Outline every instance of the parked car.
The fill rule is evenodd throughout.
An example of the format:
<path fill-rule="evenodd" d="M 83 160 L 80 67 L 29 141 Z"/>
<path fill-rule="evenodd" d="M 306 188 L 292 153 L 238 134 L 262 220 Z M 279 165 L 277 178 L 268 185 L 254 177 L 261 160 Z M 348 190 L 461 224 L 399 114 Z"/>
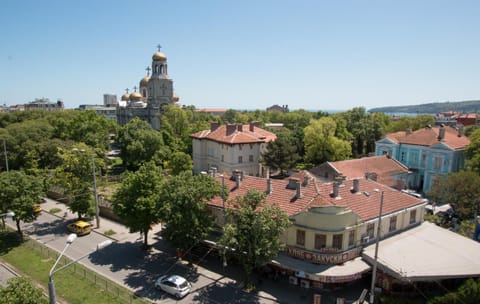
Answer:
<path fill-rule="evenodd" d="M 90 223 L 80 220 L 78 220 L 74 222 L 67 225 L 67 229 L 71 232 L 76 234 L 80 236 L 83 235 L 89 234 L 92 230 L 92 226 Z"/>
<path fill-rule="evenodd" d="M 190 292 L 191 288 L 191 284 L 184 278 L 180 276 L 176 275 L 164 275 L 157 279 L 154 286 L 174 296 L 178 299 L 182 298 Z"/>
<path fill-rule="evenodd" d="M 38 204 L 35 204 L 34 207 L 34 211 L 36 215 L 37 213 L 37 215 L 41 213 L 43 211 L 42 207 Z"/>

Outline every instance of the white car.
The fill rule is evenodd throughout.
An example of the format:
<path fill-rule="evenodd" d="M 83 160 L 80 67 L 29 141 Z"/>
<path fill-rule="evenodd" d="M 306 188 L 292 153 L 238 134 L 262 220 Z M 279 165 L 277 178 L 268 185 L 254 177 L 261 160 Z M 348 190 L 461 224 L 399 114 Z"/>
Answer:
<path fill-rule="evenodd" d="M 174 296 L 179 299 L 187 295 L 190 291 L 192 286 L 186 279 L 182 277 L 177 275 L 173 275 L 169 276 L 165 275 L 157 279 L 154 286 Z"/>

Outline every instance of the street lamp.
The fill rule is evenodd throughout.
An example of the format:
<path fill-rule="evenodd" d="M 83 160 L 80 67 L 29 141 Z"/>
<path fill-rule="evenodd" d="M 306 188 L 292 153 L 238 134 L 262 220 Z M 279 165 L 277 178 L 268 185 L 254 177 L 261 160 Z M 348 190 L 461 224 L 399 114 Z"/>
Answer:
<path fill-rule="evenodd" d="M 372 277 L 370 295 L 370 304 L 374 304 L 374 299 L 375 285 L 377 266 L 378 254 L 378 250 L 380 238 L 381 230 L 381 220 L 383 208 L 384 196 L 384 191 L 381 192 L 380 211 L 379 209 L 378 223 L 376 241 L 375 248 L 374 261 L 372 273 Z"/>
<path fill-rule="evenodd" d="M 2 219 L 3 229 L 5 229 L 5 217 L 9 217 L 13 218 L 15 215 L 15 213 L 14 212 L 5 212 L 7 213 L 0 214 L 0 218 Z"/>
<path fill-rule="evenodd" d="M 49 273 L 49 279 L 48 283 L 49 293 L 50 304 L 56 304 L 56 296 L 54 284 L 53 279 L 53 275 L 57 272 L 73 264 L 86 257 L 92 253 L 96 251 L 100 250 L 108 246 L 112 243 L 112 240 L 106 240 L 98 244 L 95 250 L 88 253 L 75 260 L 70 262 L 63 266 L 55 270 L 54 270 L 59 261 L 64 254 L 66 250 L 73 242 L 77 238 L 76 234 L 73 233 L 68 236 L 65 247 L 61 253 L 52 267 Z"/>

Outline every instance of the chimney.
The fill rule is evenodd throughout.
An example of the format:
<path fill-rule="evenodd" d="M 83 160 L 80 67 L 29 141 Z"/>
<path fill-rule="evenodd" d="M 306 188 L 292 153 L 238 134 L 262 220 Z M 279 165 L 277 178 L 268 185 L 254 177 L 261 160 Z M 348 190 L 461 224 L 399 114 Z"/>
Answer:
<path fill-rule="evenodd" d="M 243 132 L 243 124 L 238 124 L 237 126 L 237 130 L 240 132 Z"/>
<path fill-rule="evenodd" d="M 353 193 L 358 193 L 359 191 L 359 183 L 360 183 L 359 179 L 354 179 L 353 182 Z"/>
<path fill-rule="evenodd" d="M 337 182 L 333 182 L 333 191 L 331 195 L 334 198 L 338 197 L 339 191 L 339 187 L 340 183 Z"/>
<path fill-rule="evenodd" d="M 444 139 L 445 137 L 445 126 L 442 124 L 441 123 L 439 130 L 439 134 L 437 139 L 440 141 Z"/>
<path fill-rule="evenodd" d="M 291 178 L 290 177 L 289 182 L 287 186 L 287 189 L 296 189 L 296 185 L 298 181 L 299 182 L 300 181 L 296 178 Z"/>
<path fill-rule="evenodd" d="M 462 137 L 463 135 L 463 133 L 464 125 L 460 124 L 458 126 L 458 137 Z"/>
<path fill-rule="evenodd" d="M 301 185 L 299 180 L 297 179 L 295 184 L 296 188 L 296 196 L 294 196 L 298 199 L 302 197 L 301 189 Z"/>
<path fill-rule="evenodd" d="M 210 130 L 211 132 L 215 131 L 218 127 L 219 126 L 218 122 L 211 122 L 211 126 Z"/>
<path fill-rule="evenodd" d="M 411 128 L 407 128 L 406 131 L 406 135 L 410 135 L 412 133 L 412 129 Z"/>
<path fill-rule="evenodd" d="M 303 184 L 304 187 L 308 185 L 309 180 L 309 176 L 306 174 L 305 173 Z"/>
<path fill-rule="evenodd" d="M 235 173 L 236 174 L 235 176 L 236 184 L 236 188 L 239 189 L 241 185 L 241 176 L 239 171 L 237 169 Z"/>
<path fill-rule="evenodd" d="M 272 193 L 271 180 L 270 178 L 267 178 L 267 188 L 266 192 L 267 194 L 271 194 Z"/>
<path fill-rule="evenodd" d="M 257 121 L 252 121 L 254 122 L 250 122 L 249 126 L 249 130 L 250 132 L 254 132 L 254 127 L 258 127 L 259 126 L 259 122 Z"/>
<path fill-rule="evenodd" d="M 226 127 L 226 135 L 228 136 L 234 133 L 236 129 L 236 125 L 228 124 Z"/>

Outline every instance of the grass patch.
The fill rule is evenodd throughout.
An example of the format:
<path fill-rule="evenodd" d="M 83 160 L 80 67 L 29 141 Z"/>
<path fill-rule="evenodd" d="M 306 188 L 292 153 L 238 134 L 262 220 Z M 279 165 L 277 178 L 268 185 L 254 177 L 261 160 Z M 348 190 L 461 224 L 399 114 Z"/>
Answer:
<path fill-rule="evenodd" d="M 49 258 L 36 250 L 32 250 L 30 246 L 20 241 L 17 233 L 9 231 L 2 231 L 0 234 L 0 258 L 12 265 L 22 273 L 32 278 L 44 286 L 46 291 L 48 282 L 48 274 L 56 259 L 55 255 L 51 253 Z M 91 281 L 85 278 L 80 274 L 74 272 L 76 267 L 80 267 L 77 263 L 67 268 L 56 273 L 53 278 L 54 283 L 57 296 L 63 298 L 70 304 L 93 303 L 103 304 L 114 303 L 146 303 L 141 299 L 133 299 L 125 301 L 116 297 Z M 60 263 L 57 268 L 64 264 Z"/>
<path fill-rule="evenodd" d="M 117 233 L 113 230 L 111 229 L 110 229 L 106 231 L 105 230 L 104 235 L 109 236 L 111 236 Z"/>
<path fill-rule="evenodd" d="M 62 210 L 59 208 L 51 208 L 49 211 L 49 213 L 50 213 L 54 214 L 59 212 Z"/>

